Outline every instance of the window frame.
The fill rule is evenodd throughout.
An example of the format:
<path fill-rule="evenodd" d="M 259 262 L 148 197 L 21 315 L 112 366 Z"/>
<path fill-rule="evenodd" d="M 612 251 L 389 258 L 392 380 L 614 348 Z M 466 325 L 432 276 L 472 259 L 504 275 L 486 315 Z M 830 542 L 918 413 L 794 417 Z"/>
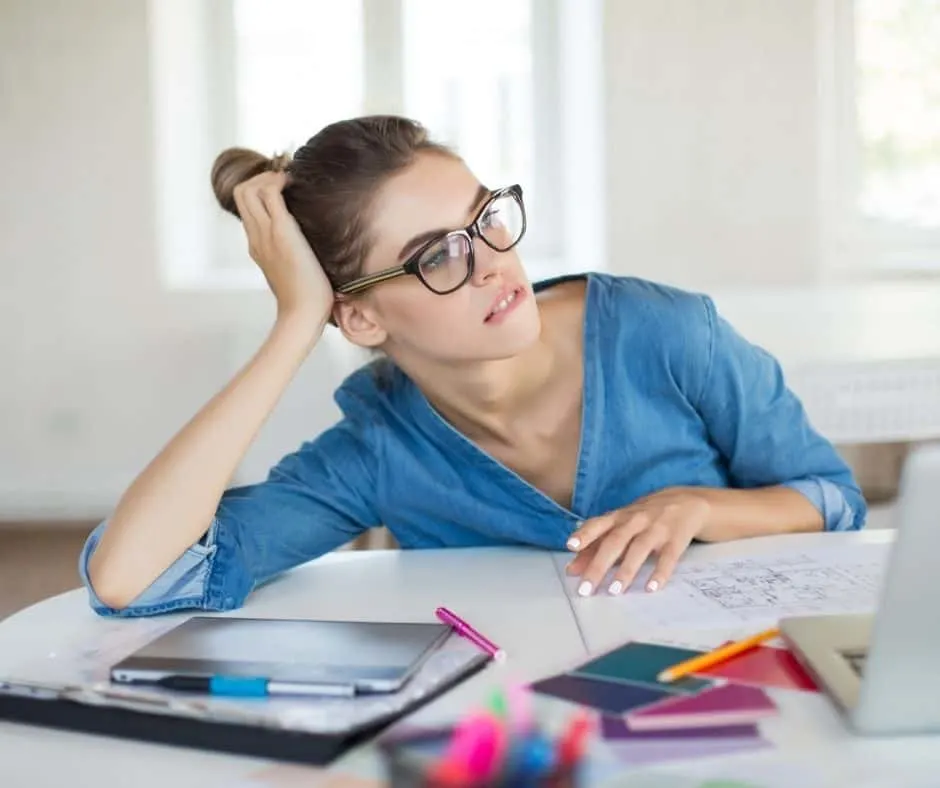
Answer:
<path fill-rule="evenodd" d="M 819 82 L 818 102 L 820 123 L 819 152 L 819 188 L 820 244 L 824 270 L 836 278 L 901 278 L 913 276 L 940 277 L 940 230 L 920 229 L 867 217 L 856 207 L 861 185 L 860 148 L 861 143 L 856 110 L 857 82 L 855 8 L 854 0 L 819 0 L 817 5 Z"/>
<path fill-rule="evenodd" d="M 235 70 L 235 20 L 230 0 L 149 0 L 153 88 L 157 242 L 162 284 L 169 290 L 264 290 L 268 285 L 242 249 L 226 248 L 226 224 L 234 220 L 219 210 L 208 187 L 208 169 L 216 152 L 235 143 L 236 103 Z M 533 73 L 541 76 L 534 85 L 535 138 L 538 182 L 522 186 L 539 195 L 539 224 L 531 227 L 521 254 L 532 278 L 537 279 L 577 270 L 604 269 L 605 223 L 602 160 L 603 140 L 602 129 L 603 99 L 601 37 L 603 0 L 533 0 Z M 359 0 L 363 3 L 364 69 L 363 113 L 402 113 L 404 102 L 403 35 L 387 36 L 388 29 L 403 29 L 402 0 Z"/>

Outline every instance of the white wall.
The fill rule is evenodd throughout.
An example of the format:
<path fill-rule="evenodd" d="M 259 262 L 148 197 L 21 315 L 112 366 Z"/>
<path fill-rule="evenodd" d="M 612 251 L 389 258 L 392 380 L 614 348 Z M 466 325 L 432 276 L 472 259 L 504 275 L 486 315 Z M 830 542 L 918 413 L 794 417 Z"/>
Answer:
<path fill-rule="evenodd" d="M 0 316 L 3 381 L 0 391 L 0 500 L 5 507 L 54 505 L 55 499 L 94 499 L 97 489 L 112 487 L 123 466 L 140 460 L 144 445 L 151 448 L 160 423 L 184 395 L 178 387 L 164 387 L 173 353 L 161 351 L 155 313 L 150 210 L 151 175 L 147 158 L 149 126 L 144 15 L 142 3 L 4 0 L 0 25 L 0 78 L 4 79 L 0 155 L 4 183 L 0 221 L 0 257 L 4 273 Z"/>
<path fill-rule="evenodd" d="M 159 285 L 155 247 L 151 104 L 146 3 L 141 0 L 0 0 L 0 330 L 0 518 L 103 516 L 133 476 L 188 417 L 222 384 L 260 339 L 272 302 L 260 294 L 168 294 Z M 813 0 L 608 0 L 605 21 L 608 251 L 613 269 L 700 287 L 731 282 L 792 282 L 812 280 L 816 264 Z M 304 368 L 243 468 L 243 478 L 257 478 L 277 456 L 336 419 L 331 389 L 353 361 L 326 344 Z"/>
<path fill-rule="evenodd" d="M 819 270 L 817 193 L 816 0 L 607 0 L 604 30 L 607 110 L 608 253 L 612 270 L 698 287 L 744 284 L 809 283 Z"/>
<path fill-rule="evenodd" d="M 271 299 L 262 294 L 168 295 L 160 289 L 156 262 L 146 2 L 139 0 L 0 0 L 0 266 L 4 277 L 0 286 L 0 519 L 40 517 L 96 517 L 104 515 L 126 485 L 160 447 L 231 374 L 236 361 L 247 357 L 246 339 L 257 338 Z M 257 477 L 268 458 L 336 419 L 329 395 L 337 372 L 325 347 L 307 366 L 245 468 L 246 476 Z"/>

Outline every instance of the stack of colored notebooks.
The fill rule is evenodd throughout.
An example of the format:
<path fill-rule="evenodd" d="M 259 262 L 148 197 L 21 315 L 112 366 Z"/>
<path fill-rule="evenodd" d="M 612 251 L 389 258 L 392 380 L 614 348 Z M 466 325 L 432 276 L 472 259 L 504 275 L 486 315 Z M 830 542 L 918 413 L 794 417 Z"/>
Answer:
<path fill-rule="evenodd" d="M 776 707 L 761 685 L 807 690 L 815 688 L 802 673 L 779 674 L 782 658 L 791 656 L 783 650 L 761 647 L 728 662 L 726 669 L 734 679 L 712 674 L 691 676 L 665 684 L 656 678 L 663 670 L 696 656 L 701 652 L 649 643 L 630 642 L 571 671 L 542 680 L 532 685 L 534 691 L 595 709 L 601 714 L 601 733 L 615 754 L 626 763 L 641 764 L 749 751 L 771 746 L 758 730 L 759 721 L 777 713 Z M 779 675 L 770 676 L 766 670 L 769 663 L 777 666 Z M 759 668 L 749 671 L 745 661 L 754 662 Z"/>

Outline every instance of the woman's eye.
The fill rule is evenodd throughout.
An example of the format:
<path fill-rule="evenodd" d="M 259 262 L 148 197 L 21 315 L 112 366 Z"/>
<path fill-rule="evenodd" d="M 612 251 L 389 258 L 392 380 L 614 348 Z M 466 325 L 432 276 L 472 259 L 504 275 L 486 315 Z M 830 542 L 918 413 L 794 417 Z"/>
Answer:
<path fill-rule="evenodd" d="M 497 208 L 494 208 L 487 211 L 482 218 L 481 223 L 483 227 L 488 228 L 503 226 L 500 215 L 501 211 Z"/>
<path fill-rule="evenodd" d="M 423 261 L 421 265 L 425 268 L 435 268 L 447 262 L 448 255 L 444 249 L 441 248 L 429 254 Z"/>

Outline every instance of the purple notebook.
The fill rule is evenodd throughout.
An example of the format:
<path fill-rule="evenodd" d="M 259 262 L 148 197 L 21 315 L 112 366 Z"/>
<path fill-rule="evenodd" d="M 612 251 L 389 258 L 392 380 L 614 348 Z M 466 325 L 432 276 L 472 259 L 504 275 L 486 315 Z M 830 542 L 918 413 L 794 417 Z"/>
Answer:
<path fill-rule="evenodd" d="M 673 697 L 626 714 L 626 724 L 633 731 L 657 731 L 675 729 L 689 729 L 709 727 L 722 727 L 752 724 L 763 718 L 776 713 L 776 705 L 761 688 L 733 684 L 729 684 L 703 691 L 691 696 Z"/>
<path fill-rule="evenodd" d="M 659 743 L 647 741 L 639 742 L 623 742 L 611 743 L 610 747 L 613 755 L 623 763 L 631 766 L 648 765 L 654 764 L 747 753 L 770 747 L 770 742 L 758 736 L 739 738 L 668 740 Z"/>
<path fill-rule="evenodd" d="M 729 738 L 733 739 L 754 738 L 759 736 L 759 731 L 755 725 L 740 725 L 717 727 L 684 729 L 675 729 L 655 731 L 639 731 L 629 728 L 622 717 L 604 715 L 601 719 L 601 728 L 602 736 L 605 740 L 622 742 L 637 741 L 656 742 L 660 741 L 693 739 L 700 740 Z"/>

